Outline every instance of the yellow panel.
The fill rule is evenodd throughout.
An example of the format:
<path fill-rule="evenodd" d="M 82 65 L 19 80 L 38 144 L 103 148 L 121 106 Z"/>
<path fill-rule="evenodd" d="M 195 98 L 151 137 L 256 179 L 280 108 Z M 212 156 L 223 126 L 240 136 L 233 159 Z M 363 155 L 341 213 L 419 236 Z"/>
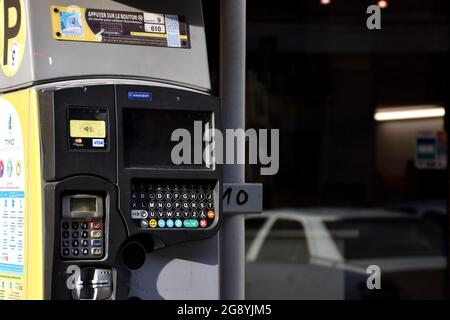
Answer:
<path fill-rule="evenodd" d="M 23 266 L 22 271 L 15 270 L 14 272 L 3 272 L 0 276 L 0 281 L 10 288 L 0 293 L 0 299 L 44 299 L 43 233 L 42 194 L 41 166 L 37 93 L 33 90 L 25 90 L 4 95 L 0 97 L 0 123 L 0 136 L 3 128 L 9 128 L 6 134 L 15 140 L 13 144 L 21 150 L 21 155 L 17 154 L 5 155 L 9 152 L 2 151 L 4 157 L 10 157 L 13 168 L 12 172 L 8 169 L 7 176 L 15 183 L 24 188 L 19 188 L 21 196 L 8 193 L 10 203 L 14 199 L 17 213 L 20 207 L 23 211 L 23 224 L 19 226 L 23 230 L 23 247 L 20 247 L 21 259 L 12 265 Z M 7 270 L 12 267 L 8 266 L 2 270 Z M 17 237 L 14 231 L 11 236 Z M 12 258 L 17 260 L 13 253 Z M 18 243 L 22 240 L 19 236 Z M 3 122 L 9 124 L 3 126 Z M 5 113 L 5 109 L 10 110 Z M 16 124 L 16 115 L 18 119 Z"/>
<path fill-rule="evenodd" d="M 106 138 L 106 125 L 105 121 L 99 121 L 77 120 L 70 120 L 70 136 L 73 138 Z"/>

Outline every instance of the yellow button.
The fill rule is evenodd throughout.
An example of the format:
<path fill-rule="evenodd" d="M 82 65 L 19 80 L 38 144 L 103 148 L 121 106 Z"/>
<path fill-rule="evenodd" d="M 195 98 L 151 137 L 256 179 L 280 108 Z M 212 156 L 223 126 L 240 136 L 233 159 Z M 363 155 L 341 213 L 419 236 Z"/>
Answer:
<path fill-rule="evenodd" d="M 102 231 L 96 230 L 92 231 L 91 232 L 91 237 L 94 238 L 101 238 L 102 236 Z"/>
<path fill-rule="evenodd" d="M 154 219 L 153 219 L 149 221 L 149 226 L 152 228 L 156 228 L 157 226 L 157 221 Z"/>
<path fill-rule="evenodd" d="M 105 121 L 99 121 L 77 120 L 70 120 L 70 134 L 71 138 L 106 138 L 106 125 Z"/>

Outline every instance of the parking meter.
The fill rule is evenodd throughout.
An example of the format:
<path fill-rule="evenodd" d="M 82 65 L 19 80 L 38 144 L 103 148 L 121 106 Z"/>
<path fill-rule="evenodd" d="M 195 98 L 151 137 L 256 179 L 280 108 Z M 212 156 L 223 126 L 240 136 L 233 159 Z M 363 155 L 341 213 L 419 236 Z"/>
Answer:
<path fill-rule="evenodd" d="M 141 268 L 147 252 L 195 240 L 201 241 L 215 235 L 220 227 L 222 215 L 222 169 L 203 152 L 208 145 L 208 132 L 221 127 L 221 110 L 218 98 L 211 96 L 204 28 L 200 1 L 135 1 L 132 6 L 108 0 L 93 1 L 73 0 L 70 6 L 63 0 L 12 0 L 0 2 L 0 17 L 5 37 L 2 47 L 3 58 L 0 79 L 0 226 L 2 232 L 0 253 L 0 299 L 56 299 L 101 300 L 130 298 L 130 271 Z M 175 139 L 177 130 L 189 136 L 185 150 L 192 150 L 192 155 L 181 154 L 187 161 L 179 163 L 174 159 L 179 140 Z"/>

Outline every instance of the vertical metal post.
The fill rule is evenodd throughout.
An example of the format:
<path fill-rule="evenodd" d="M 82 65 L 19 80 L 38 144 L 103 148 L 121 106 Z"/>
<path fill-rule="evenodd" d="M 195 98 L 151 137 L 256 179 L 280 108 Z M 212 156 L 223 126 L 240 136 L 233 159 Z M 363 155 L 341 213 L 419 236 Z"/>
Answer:
<path fill-rule="evenodd" d="M 245 129 L 245 90 L 246 50 L 246 0 L 221 0 L 221 90 L 223 121 L 223 128 L 228 129 Z M 220 232 L 221 264 L 221 298 L 227 300 L 244 300 L 245 277 L 244 238 L 244 217 L 240 215 L 225 217 L 223 226 Z M 237 165 L 224 165 L 224 183 L 243 183 L 245 179 L 245 166 Z M 245 149 L 245 144 L 235 146 L 238 149 Z"/>

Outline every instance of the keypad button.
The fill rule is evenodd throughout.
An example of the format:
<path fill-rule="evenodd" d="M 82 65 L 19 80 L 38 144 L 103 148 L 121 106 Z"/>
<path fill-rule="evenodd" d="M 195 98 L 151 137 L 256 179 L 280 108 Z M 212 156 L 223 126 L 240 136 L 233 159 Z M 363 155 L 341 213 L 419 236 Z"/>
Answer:
<path fill-rule="evenodd" d="M 156 195 L 153 193 L 149 193 L 148 198 L 151 200 L 155 200 L 156 199 Z"/>
<path fill-rule="evenodd" d="M 196 200 L 197 198 L 197 194 L 195 193 L 191 193 L 190 196 L 191 201 L 192 200 Z"/>
<path fill-rule="evenodd" d="M 164 196 L 162 192 L 158 192 L 156 195 L 156 199 L 159 200 L 163 200 L 164 198 Z"/>
<path fill-rule="evenodd" d="M 85 249 L 82 249 L 82 254 L 85 256 L 89 255 L 89 251 L 86 247 Z"/>
<path fill-rule="evenodd" d="M 206 208 L 206 204 L 204 202 L 200 202 L 198 205 L 199 209 L 203 209 L 202 210 Z"/>
<path fill-rule="evenodd" d="M 166 225 L 166 224 L 165 220 L 162 219 L 158 221 L 158 225 L 160 228 L 164 228 Z"/>
<path fill-rule="evenodd" d="M 83 239 L 84 238 L 88 238 L 89 237 L 89 233 L 87 231 L 83 231 L 81 235 Z"/>
<path fill-rule="evenodd" d="M 66 240 L 68 239 L 64 240 L 63 241 L 63 247 L 69 247 L 70 245 L 70 240 Z"/>
<path fill-rule="evenodd" d="M 72 253 L 74 256 L 78 256 L 80 252 L 80 250 L 78 249 L 74 249 L 73 248 Z"/>
<path fill-rule="evenodd" d="M 188 202 L 183 202 L 182 204 L 182 208 L 185 209 L 189 209 L 189 205 L 190 206 Z"/>
<path fill-rule="evenodd" d="M 96 240 L 92 240 L 92 246 L 97 248 L 102 247 L 103 243 L 102 240 L 94 239 Z"/>
<path fill-rule="evenodd" d="M 152 210 L 152 211 L 149 212 L 149 217 L 151 218 L 155 218 L 156 216 L 156 212 Z"/>
<path fill-rule="evenodd" d="M 180 200 L 181 196 L 180 193 L 176 192 L 173 194 L 173 199 L 176 200 Z"/>
<path fill-rule="evenodd" d="M 198 220 L 186 219 L 183 223 L 185 228 L 198 228 L 199 224 Z"/>
<path fill-rule="evenodd" d="M 212 202 L 208 202 L 207 204 L 207 208 L 210 209 L 214 209 L 214 203 Z"/>
<path fill-rule="evenodd" d="M 183 216 L 182 215 L 180 211 L 175 211 L 174 216 L 175 218 L 179 219 Z"/>
<path fill-rule="evenodd" d="M 156 202 L 152 201 L 151 200 L 148 204 L 149 209 L 155 209 L 156 207 Z"/>
<path fill-rule="evenodd" d="M 132 209 L 138 209 L 138 203 L 136 202 L 132 202 L 131 205 Z"/>
<path fill-rule="evenodd" d="M 102 223 L 99 221 L 95 221 L 97 222 L 91 222 L 90 225 L 91 229 L 95 230 L 99 230 L 102 229 Z"/>
<path fill-rule="evenodd" d="M 72 222 L 72 228 L 73 230 L 77 230 L 79 227 L 79 223 L 77 222 Z"/>
<path fill-rule="evenodd" d="M 197 203 L 195 202 L 191 202 L 190 207 L 192 209 L 197 209 Z"/>
<path fill-rule="evenodd" d="M 183 213 L 183 217 L 186 218 L 190 218 L 190 212 L 188 211 L 184 211 Z"/>
<path fill-rule="evenodd" d="M 76 239 L 77 238 L 79 237 L 79 232 L 78 231 L 74 231 L 73 233 L 72 231 L 72 238 Z"/>
<path fill-rule="evenodd" d="M 162 201 L 158 201 L 156 205 L 157 209 L 163 209 L 164 207 L 164 203 Z"/>
<path fill-rule="evenodd" d="M 167 219 L 166 226 L 169 228 L 173 228 L 174 226 L 174 221 L 170 219 L 168 221 Z"/>
<path fill-rule="evenodd" d="M 203 201 L 203 199 L 204 201 L 206 197 L 204 193 L 200 193 L 198 196 L 199 200 Z"/>
<path fill-rule="evenodd" d="M 63 249 L 63 256 L 69 256 L 70 254 L 70 250 L 68 249 Z"/>
<path fill-rule="evenodd" d="M 85 247 L 89 246 L 89 244 L 88 240 L 82 240 L 81 243 L 82 246 Z"/>
<path fill-rule="evenodd" d="M 213 198 L 213 194 L 212 193 L 208 193 L 206 196 L 207 201 L 208 200 L 212 200 Z"/>
<path fill-rule="evenodd" d="M 170 192 L 166 192 L 165 195 L 165 199 L 167 200 L 171 200 L 172 198 L 172 194 Z"/>
<path fill-rule="evenodd" d="M 72 243 L 73 248 L 74 247 L 78 247 L 79 245 L 79 241 L 77 240 L 73 240 Z"/>
<path fill-rule="evenodd" d="M 207 215 L 205 211 L 203 210 L 202 209 L 199 213 L 199 217 L 202 219 L 206 219 L 207 217 Z"/>
<path fill-rule="evenodd" d="M 211 210 L 209 211 L 208 211 L 207 215 L 209 219 L 214 219 L 215 217 L 215 212 Z"/>
<path fill-rule="evenodd" d="M 67 239 L 68 237 L 69 239 L 70 235 L 69 231 L 64 231 L 62 234 L 63 238 Z"/>
<path fill-rule="evenodd" d="M 103 232 L 99 230 L 93 230 L 95 231 L 91 231 L 91 238 L 101 238 L 103 236 Z"/>
<path fill-rule="evenodd" d="M 174 216 L 174 215 L 173 211 L 169 210 L 166 212 L 166 217 L 169 218 L 173 218 Z"/>
<path fill-rule="evenodd" d="M 180 209 L 181 207 L 181 203 L 179 201 L 175 201 L 174 204 L 174 208 L 176 209 Z"/>
<path fill-rule="evenodd" d="M 207 221 L 205 220 L 201 220 L 200 223 L 200 227 L 202 228 L 206 228 L 207 226 Z"/>
<path fill-rule="evenodd" d="M 101 248 L 92 248 L 92 250 L 91 251 L 93 256 L 101 256 L 103 251 L 102 250 Z"/>
<path fill-rule="evenodd" d="M 164 218 L 165 216 L 165 215 L 164 211 L 158 211 L 157 215 L 159 219 L 160 218 Z"/>
<path fill-rule="evenodd" d="M 182 199 L 184 200 L 188 200 L 189 198 L 189 194 L 187 192 L 183 192 L 181 196 Z"/>
<path fill-rule="evenodd" d="M 87 230 L 89 226 L 88 223 L 81 223 L 81 229 L 86 230 Z"/>
<path fill-rule="evenodd" d="M 62 229 L 64 230 L 68 230 L 70 227 L 69 223 L 65 222 L 63 222 L 62 225 Z"/>
<path fill-rule="evenodd" d="M 166 202 L 166 206 L 165 204 L 166 209 L 172 209 L 173 205 L 171 202 Z"/>
<path fill-rule="evenodd" d="M 147 228 L 148 226 L 148 221 L 144 219 L 142 220 L 141 221 L 141 227 L 143 228 Z"/>
<path fill-rule="evenodd" d="M 192 211 L 191 216 L 193 219 L 197 219 L 198 217 L 198 212 L 196 211 Z"/>

